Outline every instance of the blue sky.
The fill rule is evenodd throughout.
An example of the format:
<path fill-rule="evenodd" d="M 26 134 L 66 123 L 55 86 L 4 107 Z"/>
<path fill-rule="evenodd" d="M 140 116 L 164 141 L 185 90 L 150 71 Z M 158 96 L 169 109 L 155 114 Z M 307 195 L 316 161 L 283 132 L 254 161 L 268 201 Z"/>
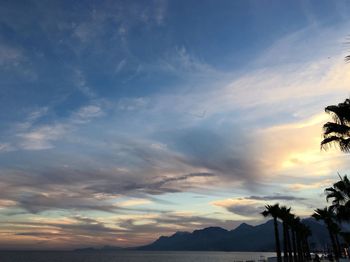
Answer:
<path fill-rule="evenodd" d="M 106 245 L 133 246 L 147 243 L 162 235 L 216 225 L 231 229 L 243 221 L 254 224 L 262 222 L 259 212 L 265 204 L 278 202 L 291 206 L 299 216 L 309 216 L 313 209 L 326 205 L 322 190 L 337 179 L 337 172 L 346 173 L 349 168 L 347 157 L 336 150 L 320 151 L 322 125 L 330 118 L 322 111 L 326 105 L 342 102 L 348 95 L 349 69 L 343 58 L 348 52 L 349 4 L 344 1 L 170 1 L 2 1 L 0 12 L 0 248 L 69 248 Z"/>

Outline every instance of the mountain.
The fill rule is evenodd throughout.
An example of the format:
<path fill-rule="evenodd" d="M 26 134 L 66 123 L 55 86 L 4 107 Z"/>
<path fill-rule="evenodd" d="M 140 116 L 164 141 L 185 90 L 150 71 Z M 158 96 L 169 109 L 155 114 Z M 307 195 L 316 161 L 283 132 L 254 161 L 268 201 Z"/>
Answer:
<path fill-rule="evenodd" d="M 304 219 L 302 222 L 306 225 L 310 227 L 312 233 L 312 237 L 309 240 L 309 244 L 311 249 L 317 249 L 319 250 L 324 249 L 328 246 L 332 244 L 329 238 L 329 234 L 327 229 L 325 225 L 321 222 L 318 222 L 311 218 L 307 218 L 309 219 Z"/>
<path fill-rule="evenodd" d="M 275 247 L 274 231 L 273 220 L 270 220 L 265 223 L 260 225 L 254 226 L 243 223 L 236 228 L 229 231 L 219 227 L 209 227 L 191 232 L 178 232 L 170 236 L 162 236 L 152 243 L 148 245 L 136 248 L 139 250 L 166 251 L 274 251 Z M 324 225 L 312 219 L 306 219 L 302 221 L 311 228 L 313 235 L 309 240 L 312 249 L 320 249 L 324 248 L 326 244 L 330 242 L 328 238 L 328 234 Z M 280 240 L 283 240 L 281 223 L 279 223 Z"/>

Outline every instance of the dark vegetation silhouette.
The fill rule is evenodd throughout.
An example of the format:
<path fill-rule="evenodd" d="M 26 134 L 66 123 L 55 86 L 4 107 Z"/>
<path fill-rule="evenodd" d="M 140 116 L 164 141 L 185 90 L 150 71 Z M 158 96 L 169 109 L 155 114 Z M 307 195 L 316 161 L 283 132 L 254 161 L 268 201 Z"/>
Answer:
<path fill-rule="evenodd" d="M 280 209 L 279 204 L 274 204 L 276 205 L 267 205 L 266 204 L 265 209 L 261 214 L 265 217 L 271 216 L 273 218 L 274 222 L 275 241 L 276 245 L 275 243 L 276 248 L 277 260 L 278 262 L 282 262 L 281 256 L 281 252 L 279 236 L 278 225 L 277 220 L 279 213 Z"/>
<path fill-rule="evenodd" d="M 312 216 L 314 218 L 318 221 L 322 220 L 325 224 L 329 233 L 329 236 L 331 240 L 334 254 L 336 260 L 340 257 L 339 250 L 336 240 L 336 233 L 334 224 L 334 215 L 332 211 L 329 207 L 325 207 L 324 209 L 316 209 Z"/>
<path fill-rule="evenodd" d="M 327 122 L 323 127 L 323 134 L 324 138 L 321 143 L 321 148 L 326 149 L 332 144 L 339 147 L 341 151 L 346 152 L 350 152 L 350 99 L 346 99 L 345 101 L 336 105 L 331 105 L 326 107 L 325 110 L 328 113 L 332 115 L 333 121 Z"/>
<path fill-rule="evenodd" d="M 309 244 L 308 239 L 311 235 L 311 231 L 309 227 L 301 222 L 300 218 L 291 213 L 291 207 L 281 206 L 277 203 L 273 205 L 266 205 L 264 210 L 261 214 L 265 217 L 269 216 L 273 217 L 274 221 L 275 237 L 276 247 L 277 261 L 282 261 L 279 235 L 277 223 L 279 219 L 282 223 L 283 233 L 283 262 L 300 262 L 312 259 L 311 258 Z"/>
<path fill-rule="evenodd" d="M 339 181 L 335 182 L 332 186 L 325 189 L 326 199 L 327 201 L 331 200 L 331 205 L 322 209 L 316 209 L 312 215 L 315 220 L 323 222 L 327 228 L 332 247 L 331 252 L 336 260 L 343 257 L 350 257 L 348 252 L 350 240 L 350 232 L 346 232 L 342 226 L 342 222 L 350 223 L 350 181 L 345 174 L 343 177 L 339 174 Z M 276 225 L 279 218 L 282 222 L 283 226 L 283 262 L 294 262 L 307 261 L 311 259 L 308 239 L 311 235 L 311 229 L 300 222 L 300 218 L 291 213 L 291 209 L 281 205 L 281 208 L 278 203 L 272 206 L 266 205 L 266 210 L 261 213 L 265 216 L 273 216 Z M 325 112 L 332 116 L 332 120 L 323 125 L 323 139 L 321 142 L 321 149 L 326 150 L 332 145 L 338 148 L 343 152 L 347 153 L 350 152 L 350 99 L 345 99 L 345 101 L 335 105 L 330 105 L 325 108 Z M 277 260 L 282 262 L 280 245 L 278 235 L 278 227 L 275 225 L 275 235 Z M 350 62 L 350 54 L 344 58 L 346 62 Z M 342 242 L 338 237 L 342 236 Z"/>
<path fill-rule="evenodd" d="M 346 232 L 342 226 L 342 223 L 346 222 L 346 223 L 350 222 L 350 182 L 346 175 L 342 176 L 338 173 L 339 180 L 330 187 L 326 188 L 325 191 L 327 201 L 331 200 L 331 205 L 322 209 L 316 209 L 314 214 L 312 215 L 315 219 L 324 221 L 324 222 L 327 227 L 332 243 L 332 251 L 336 260 L 343 257 L 350 257 L 348 251 L 350 239 L 350 232 Z M 346 153 L 350 152 L 350 99 L 345 99 L 345 101 L 335 105 L 326 106 L 325 111 L 331 115 L 333 121 L 325 123 L 323 126 L 323 139 L 321 142 L 321 149 L 327 150 L 332 145 Z M 346 56 L 345 60 L 350 62 L 350 56 Z M 339 236 L 342 238 L 340 242 Z"/>
<path fill-rule="evenodd" d="M 264 223 L 257 225 L 251 225 L 243 223 L 234 229 L 230 230 L 218 227 L 209 227 L 195 230 L 192 232 L 177 232 L 169 236 L 161 236 L 153 242 L 144 246 L 136 247 L 137 250 L 158 251 L 226 251 L 249 252 L 268 252 L 275 251 L 274 219 L 270 219 Z M 326 242 L 330 243 L 326 227 L 322 224 L 311 218 L 305 218 L 301 223 L 310 227 L 314 234 L 308 240 L 314 249 L 312 250 L 322 250 Z M 283 237 L 283 225 L 278 217 L 277 220 L 279 235 L 279 239 L 282 245 Z M 303 249 L 307 253 L 307 248 L 304 240 Z M 292 239 L 291 228 L 290 230 L 290 240 Z M 298 225 L 301 221 L 296 219 Z M 292 261 L 288 255 L 289 262 Z M 302 231 L 300 235 L 305 235 Z M 288 254 L 292 251 L 288 249 Z M 298 252 L 296 248 L 294 252 Z"/>

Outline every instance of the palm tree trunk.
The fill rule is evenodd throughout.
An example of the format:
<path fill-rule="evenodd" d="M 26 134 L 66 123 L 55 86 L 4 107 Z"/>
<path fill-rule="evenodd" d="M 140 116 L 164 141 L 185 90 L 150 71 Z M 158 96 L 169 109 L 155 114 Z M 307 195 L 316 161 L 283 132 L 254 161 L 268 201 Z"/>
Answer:
<path fill-rule="evenodd" d="M 286 233 L 287 241 L 288 241 L 287 244 L 288 251 L 289 257 L 289 261 L 292 262 L 293 260 L 293 256 L 292 252 L 291 241 L 289 231 L 289 227 L 287 224 L 287 235 Z"/>
<path fill-rule="evenodd" d="M 280 243 L 279 236 L 278 226 L 277 219 L 276 217 L 272 218 L 274 219 L 274 226 L 275 236 L 275 240 L 277 259 L 278 262 L 282 262 L 281 253 Z"/>
<path fill-rule="evenodd" d="M 307 236 L 304 240 L 305 242 L 305 249 L 307 261 L 308 260 L 312 261 L 311 260 L 310 249 L 308 239 L 308 238 Z"/>
<path fill-rule="evenodd" d="M 335 260 L 338 261 L 339 255 L 338 257 L 338 252 L 336 243 L 334 235 L 331 230 L 329 226 L 327 224 L 327 227 L 330 237 L 332 243 L 333 251 L 335 256 Z"/>
<path fill-rule="evenodd" d="M 296 240 L 296 236 L 295 229 L 292 228 L 292 236 L 293 252 L 293 261 L 296 262 L 298 261 L 297 250 Z"/>
<path fill-rule="evenodd" d="M 338 256 L 341 258 L 342 257 L 341 246 L 338 238 L 338 234 L 336 233 L 334 233 L 337 247 Z"/>
<path fill-rule="evenodd" d="M 304 260 L 303 254 L 302 250 L 301 241 L 300 233 L 297 231 L 296 230 L 296 235 L 297 241 L 296 239 L 297 244 L 298 256 L 298 260 L 299 262 L 303 262 Z"/>
<path fill-rule="evenodd" d="M 284 262 L 289 262 L 288 255 L 288 245 L 287 230 L 287 226 L 285 222 L 283 220 L 283 256 L 284 254 L 283 259 Z"/>

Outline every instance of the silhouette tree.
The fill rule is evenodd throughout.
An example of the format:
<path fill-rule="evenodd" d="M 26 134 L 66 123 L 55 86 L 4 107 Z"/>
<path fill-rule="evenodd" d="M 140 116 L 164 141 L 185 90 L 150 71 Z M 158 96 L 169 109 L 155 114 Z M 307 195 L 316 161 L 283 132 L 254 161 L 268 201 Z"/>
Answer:
<path fill-rule="evenodd" d="M 295 217 L 294 221 L 294 225 L 296 234 L 296 239 L 297 255 L 298 260 L 296 261 L 303 262 L 304 260 L 304 256 L 302 247 L 302 234 L 301 236 L 302 225 L 301 221 L 299 217 Z"/>
<path fill-rule="evenodd" d="M 327 113 L 331 114 L 333 118 L 333 122 L 327 122 L 323 127 L 323 134 L 324 138 L 321 143 L 321 148 L 326 149 L 328 145 L 333 144 L 337 145 L 343 152 L 350 152 L 350 99 L 346 99 L 345 101 L 336 105 L 331 105 L 326 107 L 325 110 Z"/>
<path fill-rule="evenodd" d="M 273 205 L 267 205 L 266 204 L 265 209 L 261 214 L 265 217 L 271 216 L 273 218 L 274 222 L 275 241 L 275 245 L 277 257 L 277 261 L 280 262 L 282 262 L 281 253 L 280 242 L 279 237 L 278 224 L 277 219 L 279 215 L 280 209 L 278 202 L 277 204 Z"/>
<path fill-rule="evenodd" d="M 331 229 L 334 234 L 336 246 L 337 247 L 337 251 L 339 255 L 339 257 L 343 256 L 341 254 L 341 247 L 338 236 L 341 232 L 341 229 L 338 224 L 334 223 L 332 223 L 331 228 Z"/>
<path fill-rule="evenodd" d="M 278 218 L 280 218 L 282 220 L 283 230 L 283 244 L 284 260 L 285 262 L 292 261 L 292 259 L 290 256 L 290 252 L 291 250 L 290 245 L 289 228 L 288 224 L 288 220 L 290 213 L 291 208 L 287 208 L 286 206 L 281 206 L 279 211 Z"/>
<path fill-rule="evenodd" d="M 312 234 L 312 233 L 309 227 L 301 223 L 300 230 L 302 232 L 300 232 L 302 239 L 302 247 L 304 256 L 307 260 L 311 260 L 310 249 L 308 239 Z"/>
<path fill-rule="evenodd" d="M 336 214 L 339 221 L 349 221 L 350 219 L 350 182 L 346 175 L 343 177 L 339 176 L 341 180 L 333 184 L 333 186 L 325 189 L 326 197 L 327 200 L 332 199 L 332 204 L 330 207 Z"/>
<path fill-rule="evenodd" d="M 335 255 L 335 259 L 338 260 L 339 256 L 337 245 L 335 237 L 334 227 L 333 214 L 334 216 L 332 209 L 330 208 L 325 207 L 324 209 L 316 209 L 312 216 L 314 218 L 318 221 L 321 220 L 323 220 L 326 225 L 332 244 L 333 251 Z"/>
<path fill-rule="evenodd" d="M 288 216 L 288 223 L 290 227 L 291 231 L 292 242 L 293 252 L 293 261 L 298 261 L 297 249 L 296 236 L 296 227 L 297 229 L 296 222 L 296 216 L 293 214 L 291 212 Z"/>

